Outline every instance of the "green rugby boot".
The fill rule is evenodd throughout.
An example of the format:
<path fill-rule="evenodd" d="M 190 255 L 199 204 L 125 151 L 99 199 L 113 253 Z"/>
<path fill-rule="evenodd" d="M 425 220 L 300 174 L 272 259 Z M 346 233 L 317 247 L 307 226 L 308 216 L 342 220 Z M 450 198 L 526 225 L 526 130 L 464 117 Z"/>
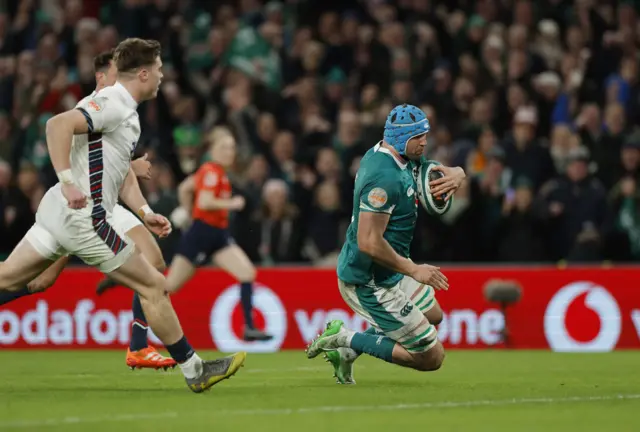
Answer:
<path fill-rule="evenodd" d="M 324 357 L 326 362 L 330 363 L 334 369 L 334 376 L 338 384 L 356 384 L 356 383 L 353 377 L 353 364 L 358 355 L 351 348 L 338 348 L 340 349 L 325 352 Z"/>
<path fill-rule="evenodd" d="M 325 331 L 313 340 L 306 350 L 307 357 L 310 359 L 317 357 L 321 352 L 335 350 L 341 347 L 348 347 L 348 341 L 353 332 L 344 328 L 344 322 L 341 320 L 332 320 L 327 325 Z"/>

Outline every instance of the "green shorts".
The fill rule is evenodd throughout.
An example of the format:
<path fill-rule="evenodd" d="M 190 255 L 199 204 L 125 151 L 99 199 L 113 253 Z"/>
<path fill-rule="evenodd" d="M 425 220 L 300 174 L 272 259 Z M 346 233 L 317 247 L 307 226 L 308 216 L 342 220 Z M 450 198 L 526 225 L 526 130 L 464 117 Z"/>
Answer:
<path fill-rule="evenodd" d="M 414 353 L 427 351 L 437 343 L 437 330 L 428 320 L 424 314 L 436 304 L 434 289 L 430 286 L 422 284 L 409 277 L 405 276 L 398 284 L 390 288 L 377 287 L 372 284 L 364 285 L 354 285 L 338 280 L 339 289 L 343 298 L 352 310 L 367 321 L 372 326 L 400 344 L 408 351 Z"/>

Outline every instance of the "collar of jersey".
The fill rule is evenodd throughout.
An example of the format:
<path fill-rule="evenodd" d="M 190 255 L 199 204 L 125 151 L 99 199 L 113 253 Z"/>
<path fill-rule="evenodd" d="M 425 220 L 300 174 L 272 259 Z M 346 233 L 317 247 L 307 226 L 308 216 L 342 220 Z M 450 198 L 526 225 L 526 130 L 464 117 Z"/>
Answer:
<path fill-rule="evenodd" d="M 402 161 L 398 160 L 398 159 L 391 151 L 386 148 L 382 146 L 382 141 L 381 141 L 374 147 L 374 151 L 384 153 L 390 156 L 396 163 L 401 169 L 406 169 L 408 162 L 403 163 Z"/>
<path fill-rule="evenodd" d="M 138 105 L 138 104 L 133 97 L 129 92 L 120 82 L 116 82 L 113 87 L 116 90 L 121 94 L 123 98 L 126 105 L 133 109 L 137 109 Z"/>

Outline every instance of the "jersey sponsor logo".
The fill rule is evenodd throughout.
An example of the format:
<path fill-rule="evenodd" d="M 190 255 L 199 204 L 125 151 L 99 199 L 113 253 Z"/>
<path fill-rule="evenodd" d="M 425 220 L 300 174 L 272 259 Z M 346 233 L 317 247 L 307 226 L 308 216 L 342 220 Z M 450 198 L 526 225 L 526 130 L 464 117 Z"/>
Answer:
<path fill-rule="evenodd" d="M 101 111 L 101 108 L 99 104 L 93 100 L 92 100 L 88 102 L 87 106 L 97 112 Z"/>
<path fill-rule="evenodd" d="M 410 314 L 414 307 L 412 303 L 409 302 L 401 309 L 400 314 L 401 316 L 406 317 Z"/>
<path fill-rule="evenodd" d="M 410 186 L 407 191 L 407 196 L 410 197 L 415 194 L 415 193 L 414 189 Z"/>
<path fill-rule="evenodd" d="M 217 185 L 218 179 L 216 173 L 212 172 L 209 172 L 205 174 L 204 181 L 203 180 L 204 186 L 211 188 L 211 187 L 215 187 Z"/>
<path fill-rule="evenodd" d="M 380 208 L 384 206 L 387 202 L 388 198 L 386 191 L 382 188 L 376 187 L 370 191 L 367 198 L 370 205 L 375 208 Z"/>
<path fill-rule="evenodd" d="M 565 286 L 556 293 L 549 303 L 545 312 L 544 321 L 544 327 L 545 335 L 550 346 L 554 351 L 575 352 L 604 352 L 613 350 L 618 342 L 622 326 L 620 309 L 614 297 L 603 287 L 587 281 L 579 281 Z"/>

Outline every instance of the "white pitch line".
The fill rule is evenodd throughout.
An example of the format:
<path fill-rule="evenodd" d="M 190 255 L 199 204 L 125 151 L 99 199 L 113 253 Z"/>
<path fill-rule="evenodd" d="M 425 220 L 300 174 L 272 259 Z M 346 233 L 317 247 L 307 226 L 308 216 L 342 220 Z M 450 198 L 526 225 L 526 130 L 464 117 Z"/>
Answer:
<path fill-rule="evenodd" d="M 274 368 L 268 369 L 270 368 L 260 369 L 248 369 L 243 373 L 269 373 L 288 372 L 286 373 L 295 372 L 315 372 L 326 371 L 331 370 L 327 367 L 321 367 L 315 366 L 317 367 L 299 367 L 286 369 L 278 368 Z"/>
<path fill-rule="evenodd" d="M 189 417 L 214 414 L 232 416 L 269 415 L 288 415 L 297 414 L 354 412 L 387 411 L 425 409 L 466 408 L 470 407 L 524 405 L 531 404 L 544 404 L 634 400 L 640 399 L 640 394 L 620 394 L 616 395 L 592 396 L 561 397 L 519 398 L 497 400 L 484 400 L 432 402 L 409 404 L 377 405 L 347 406 L 324 406 L 293 408 L 243 410 L 200 411 L 187 413 Z M 18 429 L 79 424 L 149 420 L 169 418 L 177 418 L 182 415 L 178 412 L 166 412 L 162 413 L 142 413 L 118 414 L 96 417 L 70 417 L 35 420 L 20 420 L 0 422 L 0 429 Z"/>
<path fill-rule="evenodd" d="M 253 374 L 280 373 L 284 372 L 288 373 L 295 372 L 326 372 L 332 370 L 328 367 L 323 367 L 317 366 L 315 367 L 300 367 L 284 369 L 282 368 L 264 368 L 256 369 L 246 368 L 242 370 L 242 374 L 248 373 Z M 128 371 L 123 369 L 123 374 L 129 374 L 133 377 L 149 378 L 149 376 L 153 376 L 174 377 L 180 374 L 178 369 L 163 371 L 144 370 Z M 46 378 L 50 379 L 76 379 L 99 378 L 103 377 L 103 375 L 86 373 L 88 374 L 61 374 L 51 375 Z M 364 365 L 358 368 L 363 369 Z"/>

